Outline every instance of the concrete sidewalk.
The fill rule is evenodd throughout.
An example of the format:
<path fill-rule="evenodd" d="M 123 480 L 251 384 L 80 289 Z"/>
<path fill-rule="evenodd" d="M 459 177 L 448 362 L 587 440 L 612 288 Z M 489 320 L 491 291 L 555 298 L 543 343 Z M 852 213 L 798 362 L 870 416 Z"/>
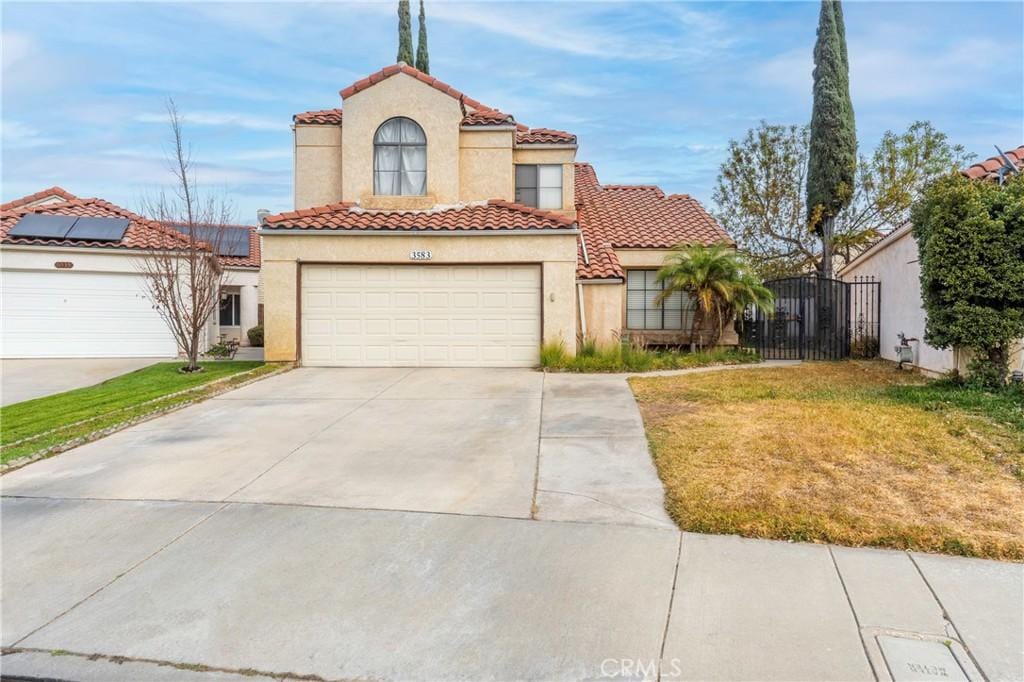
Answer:
<path fill-rule="evenodd" d="M 947 557 L 688 534 L 663 529 L 602 524 L 551 522 L 426 513 L 372 511 L 237 503 L 222 504 L 6 498 L 3 502 L 5 548 L 18 548 L 18 562 L 5 562 L 3 619 L 3 674 L 80 679 L 179 679 L 156 662 L 188 666 L 190 675 L 255 671 L 270 678 L 465 680 L 636 678 L 750 680 L 820 680 L 931 679 L 914 671 L 946 667 L 939 679 L 1021 680 L 1021 566 Z M 109 657 L 134 661 L 131 667 L 109 666 Z"/>
<path fill-rule="evenodd" d="M 226 681 L 247 679 L 550 680 L 591 679 L 794 680 L 1024 680 L 1024 566 L 971 559 L 680 533 L 667 518 L 635 404 L 622 377 L 465 370 L 294 370 L 2 476 L 2 675 L 45 679 Z"/>

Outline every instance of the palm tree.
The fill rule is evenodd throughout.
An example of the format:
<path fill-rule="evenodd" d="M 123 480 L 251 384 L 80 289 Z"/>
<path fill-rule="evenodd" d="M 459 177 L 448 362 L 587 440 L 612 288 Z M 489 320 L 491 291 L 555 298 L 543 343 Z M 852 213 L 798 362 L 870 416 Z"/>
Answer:
<path fill-rule="evenodd" d="M 729 245 L 717 244 L 709 246 L 680 244 L 674 247 L 657 275 L 657 281 L 662 283 L 663 289 L 655 301 L 660 305 L 671 295 L 678 292 L 688 295 L 695 304 L 691 330 L 691 351 L 704 345 L 701 330 L 706 318 L 715 320 L 714 337 L 708 340 L 713 343 L 718 340 L 726 323 L 747 306 L 754 306 L 770 314 L 774 300 L 774 294 L 757 279 L 742 255 Z"/>

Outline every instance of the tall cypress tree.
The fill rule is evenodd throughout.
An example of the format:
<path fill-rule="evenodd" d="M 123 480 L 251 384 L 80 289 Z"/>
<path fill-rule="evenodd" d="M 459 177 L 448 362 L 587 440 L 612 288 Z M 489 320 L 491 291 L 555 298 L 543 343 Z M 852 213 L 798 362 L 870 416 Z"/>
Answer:
<path fill-rule="evenodd" d="M 822 237 L 823 247 L 821 274 L 828 278 L 832 275 L 831 252 L 831 239 L 835 217 L 851 200 L 855 181 L 857 145 L 854 114 L 849 92 L 849 68 L 841 0 L 822 0 L 814 56 L 813 108 L 811 122 L 807 182 L 807 210 L 811 227 Z"/>
<path fill-rule="evenodd" d="M 411 21 L 409 0 L 399 0 L 398 11 L 399 23 L 398 27 L 399 39 L 399 43 L 397 57 L 397 61 L 412 65 L 414 61 L 413 54 L 413 45 L 411 33 Z"/>
<path fill-rule="evenodd" d="M 417 69 L 425 73 L 429 74 L 429 61 L 427 37 L 425 18 L 424 0 L 420 0 L 420 5 L 418 19 L 419 28 L 416 55 L 416 61 L 415 65 Z"/>

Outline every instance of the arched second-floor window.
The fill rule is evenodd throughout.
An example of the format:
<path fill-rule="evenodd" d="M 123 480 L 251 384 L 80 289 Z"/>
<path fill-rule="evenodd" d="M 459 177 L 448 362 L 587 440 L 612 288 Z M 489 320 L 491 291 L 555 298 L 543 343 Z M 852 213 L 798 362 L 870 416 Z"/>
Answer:
<path fill-rule="evenodd" d="M 413 196 L 426 194 L 426 138 L 422 128 L 413 120 L 403 117 L 395 117 L 384 122 L 378 129 L 374 137 L 374 195 Z"/>

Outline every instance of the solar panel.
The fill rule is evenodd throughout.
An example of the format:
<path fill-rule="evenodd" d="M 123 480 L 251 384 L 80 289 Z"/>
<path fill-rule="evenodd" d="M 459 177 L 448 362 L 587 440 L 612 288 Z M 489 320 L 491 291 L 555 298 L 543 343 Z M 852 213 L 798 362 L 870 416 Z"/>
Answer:
<path fill-rule="evenodd" d="M 68 239 L 95 241 L 121 241 L 129 224 L 129 220 L 122 218 L 80 217 L 67 234 Z"/>
<path fill-rule="evenodd" d="M 31 213 L 22 217 L 11 229 L 7 235 L 11 237 L 22 237 L 56 239 L 63 239 L 78 219 L 78 216 L 52 215 Z"/>
<path fill-rule="evenodd" d="M 247 257 L 250 252 L 248 229 L 229 227 L 221 228 L 217 226 L 198 225 L 193 227 L 195 239 L 216 245 L 216 255 L 235 257 Z M 187 235 L 189 230 L 188 225 L 174 225 L 180 232 Z"/>

